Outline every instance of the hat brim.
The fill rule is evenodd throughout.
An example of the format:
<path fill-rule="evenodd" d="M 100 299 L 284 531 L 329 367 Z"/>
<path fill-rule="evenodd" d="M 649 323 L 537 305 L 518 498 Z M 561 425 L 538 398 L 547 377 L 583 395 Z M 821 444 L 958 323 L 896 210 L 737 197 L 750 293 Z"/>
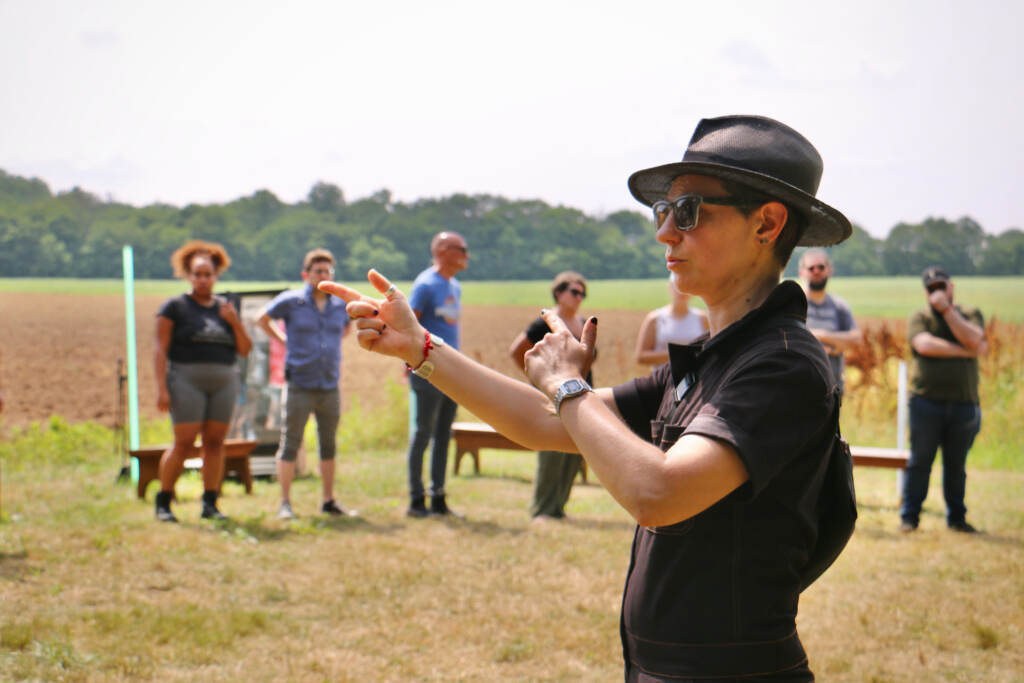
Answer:
<path fill-rule="evenodd" d="M 807 225 L 798 246 L 828 246 L 840 243 L 852 235 L 852 227 L 848 219 L 840 212 L 800 189 L 767 175 L 730 166 L 704 162 L 677 162 L 638 171 L 632 174 L 628 181 L 629 190 L 637 200 L 648 206 L 659 200 L 665 199 L 672 182 L 682 174 L 704 175 L 738 182 L 777 199 L 806 217 Z"/>

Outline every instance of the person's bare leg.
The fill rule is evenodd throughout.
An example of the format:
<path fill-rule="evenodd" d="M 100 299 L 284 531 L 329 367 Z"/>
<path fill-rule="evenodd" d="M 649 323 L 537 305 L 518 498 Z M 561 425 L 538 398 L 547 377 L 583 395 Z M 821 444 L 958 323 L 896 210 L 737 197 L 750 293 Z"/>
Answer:
<path fill-rule="evenodd" d="M 201 424 L 197 423 L 185 423 L 174 425 L 174 443 L 171 448 L 163 453 L 158 468 L 158 476 L 161 487 L 155 498 L 155 515 L 157 520 L 163 522 L 177 522 L 178 520 L 171 510 L 170 505 L 174 495 L 174 487 L 184 468 L 184 462 L 191 453 L 196 436 L 200 430 Z"/>
<path fill-rule="evenodd" d="M 165 451 L 161 458 L 158 469 L 158 474 L 162 491 L 173 492 L 175 484 L 184 469 L 184 461 L 189 457 L 196 438 L 200 431 L 202 424 L 195 421 L 195 423 L 183 423 L 174 425 L 174 443 L 171 449 Z"/>
<path fill-rule="evenodd" d="M 290 503 L 290 488 L 295 475 L 296 463 L 293 461 L 288 461 L 278 458 L 276 461 L 276 468 L 277 476 L 281 486 L 282 498 L 282 502 L 286 502 Z"/>
<path fill-rule="evenodd" d="M 224 515 L 217 509 L 216 504 L 224 474 L 224 440 L 229 427 L 227 423 L 209 421 L 203 424 L 202 439 L 202 455 L 203 459 L 202 472 L 204 488 L 202 517 L 208 519 L 225 519 Z"/>
<path fill-rule="evenodd" d="M 320 470 L 322 482 L 322 501 L 327 502 L 334 499 L 334 495 L 335 459 L 320 460 Z"/>
<path fill-rule="evenodd" d="M 227 423 L 209 421 L 203 424 L 202 437 L 202 456 L 203 460 L 202 473 L 204 489 L 219 491 L 224 472 L 224 441 L 229 427 Z"/>

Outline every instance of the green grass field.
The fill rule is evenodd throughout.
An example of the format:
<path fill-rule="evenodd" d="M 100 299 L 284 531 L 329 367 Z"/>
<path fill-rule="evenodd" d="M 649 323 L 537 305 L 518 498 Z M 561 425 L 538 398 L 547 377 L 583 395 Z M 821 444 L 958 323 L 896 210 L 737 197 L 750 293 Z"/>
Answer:
<path fill-rule="evenodd" d="M 291 497 L 299 518 L 287 523 L 273 518 L 280 490 L 275 482 L 257 481 L 253 495 L 226 481 L 222 506 L 232 521 L 206 524 L 198 519 L 201 479 L 189 472 L 177 484 L 179 525 L 161 525 L 152 520 L 153 483 L 147 501 L 138 501 L 130 482 L 118 481 L 110 431 L 89 423 L 70 425 L 58 419 L 12 434 L 0 444 L 3 495 L 0 526 L 0 680 L 123 681 L 134 680 L 203 681 L 621 681 L 618 616 L 634 523 L 599 485 L 576 485 L 565 522 L 530 524 L 527 513 L 535 467 L 534 453 L 484 450 L 481 474 L 450 477 L 451 504 L 466 515 L 465 521 L 405 518 L 405 467 L 394 416 L 372 411 L 346 416 L 339 455 L 338 492 L 345 504 L 361 511 L 360 519 L 332 519 L 317 515 L 319 480 L 298 478 Z M 821 681 L 1019 681 L 1024 665 L 1024 632 L 1020 627 L 1024 557 L 1024 474 L 972 471 L 968 494 L 972 520 L 987 533 L 971 537 L 945 531 L 938 472 L 918 532 L 911 536 L 898 534 L 896 471 L 856 468 L 860 517 L 857 531 L 839 561 L 800 599 L 799 629 L 813 668 Z"/>
<path fill-rule="evenodd" d="M 834 278 L 829 291 L 846 299 L 856 316 L 894 318 L 905 318 L 925 303 L 920 279 L 916 277 L 869 277 L 865 278 Z M 979 307 L 988 320 L 994 316 L 1008 322 L 1024 322 L 1024 278 L 964 277 L 955 279 L 957 301 Z M 650 310 L 667 302 L 666 280 L 598 280 L 590 283 L 586 308 L 591 311 L 613 309 Z M 549 299 L 548 281 L 469 281 L 464 283 L 464 303 L 468 305 L 517 305 L 534 306 Z M 9 278 L 0 280 L 0 293 L 35 292 L 60 292 L 100 295 L 124 294 L 121 280 L 101 279 L 67 279 Z M 184 290 L 183 282 L 175 280 L 138 280 L 135 285 L 136 294 L 170 296 Z M 224 280 L 218 289 L 240 291 L 295 287 L 298 282 L 245 282 Z M 348 282 L 364 293 L 371 293 L 367 282 Z M 407 291 L 410 282 L 398 282 Z"/>

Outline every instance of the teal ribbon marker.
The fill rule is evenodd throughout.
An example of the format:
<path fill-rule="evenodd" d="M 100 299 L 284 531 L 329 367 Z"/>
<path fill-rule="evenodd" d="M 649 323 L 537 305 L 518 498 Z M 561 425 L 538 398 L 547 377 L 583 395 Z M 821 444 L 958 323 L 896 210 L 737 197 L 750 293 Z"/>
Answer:
<path fill-rule="evenodd" d="M 138 407 L 138 385 L 136 339 L 134 286 L 133 248 L 126 244 L 123 248 L 123 269 L 125 300 L 126 343 L 129 429 L 129 448 L 134 451 L 140 447 Z M 139 478 L 138 461 L 131 458 L 131 476 L 133 483 L 137 483 Z"/>

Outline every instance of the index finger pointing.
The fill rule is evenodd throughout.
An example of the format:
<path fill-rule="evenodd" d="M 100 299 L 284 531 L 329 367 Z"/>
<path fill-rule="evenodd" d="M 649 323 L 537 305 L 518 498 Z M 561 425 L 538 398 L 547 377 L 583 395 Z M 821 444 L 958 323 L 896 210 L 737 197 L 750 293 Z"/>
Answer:
<path fill-rule="evenodd" d="M 554 334 L 562 331 L 569 332 L 568 327 L 554 309 L 543 309 L 540 314 L 547 324 L 549 328 Z"/>
<path fill-rule="evenodd" d="M 338 297 L 348 303 L 365 300 L 372 301 L 369 297 L 365 297 L 357 291 L 342 284 L 331 281 L 322 281 L 316 286 L 319 290 Z"/>

